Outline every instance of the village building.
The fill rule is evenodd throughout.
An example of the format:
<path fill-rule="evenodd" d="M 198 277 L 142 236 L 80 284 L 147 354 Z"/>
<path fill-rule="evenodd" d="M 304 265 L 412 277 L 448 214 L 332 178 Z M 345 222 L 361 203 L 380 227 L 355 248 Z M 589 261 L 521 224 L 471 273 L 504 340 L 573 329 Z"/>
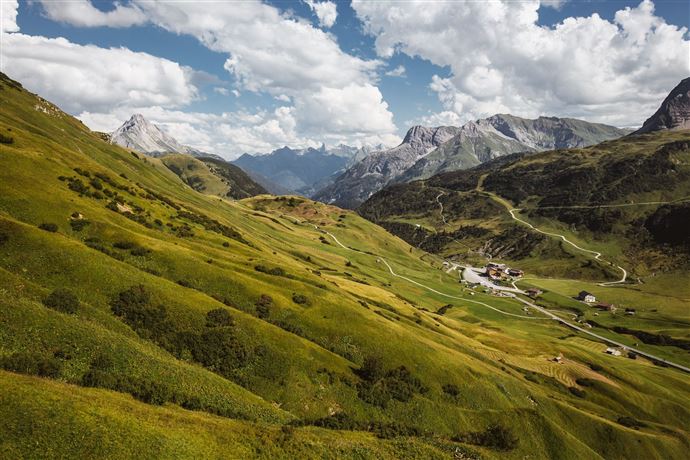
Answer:
<path fill-rule="evenodd" d="M 598 309 L 613 312 L 617 311 L 615 305 L 603 302 L 599 302 L 594 306 Z"/>
<path fill-rule="evenodd" d="M 524 275 L 524 271 L 517 269 L 516 269 L 511 268 L 507 269 L 507 274 L 512 277 L 523 277 Z"/>
<path fill-rule="evenodd" d="M 605 352 L 608 354 L 615 356 L 621 356 L 621 354 L 622 354 L 620 350 L 616 348 L 614 348 L 608 347 Z"/>
<path fill-rule="evenodd" d="M 577 299 L 588 303 L 592 303 L 596 302 L 596 297 L 592 294 L 586 291 L 581 291 L 578 295 Z"/>
<path fill-rule="evenodd" d="M 538 296 L 542 294 L 542 292 L 540 289 L 534 288 L 530 288 L 525 291 L 528 296 L 532 298 L 536 298 Z"/>

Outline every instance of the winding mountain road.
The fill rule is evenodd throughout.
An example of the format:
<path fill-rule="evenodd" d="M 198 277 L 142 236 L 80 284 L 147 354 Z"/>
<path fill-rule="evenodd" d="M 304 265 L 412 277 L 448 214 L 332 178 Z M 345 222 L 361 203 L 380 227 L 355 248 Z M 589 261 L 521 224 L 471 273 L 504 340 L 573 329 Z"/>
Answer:
<path fill-rule="evenodd" d="M 563 235 L 544 231 L 536 227 L 530 223 L 517 217 L 515 213 L 522 210 L 519 208 L 514 208 L 508 210 L 513 219 L 529 227 L 537 232 L 545 235 L 557 237 L 566 243 L 583 252 L 594 255 L 594 259 L 602 262 L 606 262 L 616 267 L 622 272 L 622 276 L 620 280 L 608 282 L 597 283 L 598 285 L 603 286 L 618 284 L 626 282 L 628 273 L 623 267 L 616 265 L 601 258 L 602 254 L 599 252 L 586 249 L 581 247 L 569 240 Z"/>
<path fill-rule="evenodd" d="M 690 373 L 690 368 L 629 346 L 590 331 L 570 322 L 539 306 L 516 295 L 512 298 L 538 311 L 547 317 L 541 317 L 525 316 L 503 311 L 483 302 L 472 300 L 442 292 L 411 279 L 396 273 L 388 262 L 383 257 L 372 254 L 370 254 L 382 262 L 388 269 L 391 275 L 402 279 L 408 282 L 445 297 L 481 305 L 504 315 L 523 319 L 538 320 L 554 320 L 572 329 L 604 342 L 621 348 L 627 351 L 631 351 L 639 355 L 685 372 Z M 316 230 L 331 237 L 335 243 L 341 247 L 350 251 L 366 254 L 362 251 L 349 247 L 340 242 L 335 235 L 312 224 Z M 301 224 L 302 222 L 290 216 L 288 217 Z"/>

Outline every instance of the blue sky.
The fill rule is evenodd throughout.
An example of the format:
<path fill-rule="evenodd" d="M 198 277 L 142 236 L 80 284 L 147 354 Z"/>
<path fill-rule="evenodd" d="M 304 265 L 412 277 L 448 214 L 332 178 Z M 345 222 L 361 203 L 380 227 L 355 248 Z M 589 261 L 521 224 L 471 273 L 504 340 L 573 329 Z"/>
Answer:
<path fill-rule="evenodd" d="M 459 125 L 467 121 L 502 111 L 529 117 L 543 115 L 572 116 L 624 126 L 639 126 L 680 78 L 688 76 L 690 4 L 684 1 L 616 1 L 432 2 L 327 2 L 320 1 L 160 2 L 123 2 L 116 12 L 111 1 L 76 0 L 71 2 L 2 0 L 4 31 L 2 53 L 4 71 L 77 116 L 94 129 L 112 130 L 132 112 L 140 112 L 184 142 L 231 158 L 243 152 L 264 152 L 282 145 L 357 144 L 396 143 L 412 123 Z M 143 84 L 134 71 L 123 73 L 118 61 L 156 82 Z M 209 8 L 219 8 L 217 14 L 206 14 Z"/>

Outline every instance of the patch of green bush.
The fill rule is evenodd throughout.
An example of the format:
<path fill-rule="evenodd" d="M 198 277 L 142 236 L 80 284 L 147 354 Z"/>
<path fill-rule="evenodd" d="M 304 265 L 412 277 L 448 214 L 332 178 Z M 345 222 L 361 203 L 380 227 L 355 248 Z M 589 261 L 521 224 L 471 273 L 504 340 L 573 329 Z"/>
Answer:
<path fill-rule="evenodd" d="M 269 318 L 273 304 L 273 299 L 268 295 L 262 294 L 257 301 L 255 305 L 256 309 L 256 314 L 259 318 L 264 319 Z"/>
<path fill-rule="evenodd" d="M 632 417 L 626 416 L 622 416 L 617 419 L 618 423 L 624 426 L 637 429 L 642 428 L 647 426 L 646 424 Z"/>
<path fill-rule="evenodd" d="M 71 220 L 70 223 L 72 230 L 78 232 L 82 230 L 87 226 L 90 225 L 90 221 L 89 221 L 85 219 L 78 219 L 76 220 Z"/>
<path fill-rule="evenodd" d="M 501 451 L 507 451 L 514 450 L 518 444 L 518 439 L 509 428 L 497 424 L 493 424 L 483 431 L 476 432 L 472 432 L 461 434 L 452 438 L 455 442 L 461 442 L 490 448 Z"/>
<path fill-rule="evenodd" d="M 58 228 L 57 224 L 51 223 L 42 223 L 37 227 L 40 229 L 50 232 L 57 232 Z"/>
<path fill-rule="evenodd" d="M 45 355 L 39 353 L 29 352 L 17 352 L 7 356 L 0 358 L 0 367 L 6 370 L 19 373 L 54 378 L 58 377 L 61 365 L 60 361 L 53 356 Z"/>
<path fill-rule="evenodd" d="M 301 294 L 299 294 L 293 293 L 292 298 L 293 302 L 300 305 L 306 304 L 308 301 L 307 297 Z"/>
<path fill-rule="evenodd" d="M 448 395 L 452 397 L 456 397 L 460 395 L 460 390 L 458 386 L 454 384 L 444 384 L 442 387 L 443 392 Z"/>
<path fill-rule="evenodd" d="M 0 134 L 0 143 L 9 145 L 14 143 L 14 140 L 11 136 L 7 136 L 1 133 Z"/>
<path fill-rule="evenodd" d="M 580 398 L 584 398 L 586 394 L 585 391 L 582 390 L 576 387 L 569 387 L 568 390 L 569 390 L 571 394 Z"/>
<path fill-rule="evenodd" d="M 79 301 L 76 295 L 68 289 L 64 288 L 58 288 L 53 291 L 43 300 L 43 304 L 47 307 L 64 313 L 73 314 L 77 312 L 79 305 Z"/>
<path fill-rule="evenodd" d="M 364 401 L 380 407 L 387 407 L 392 400 L 403 402 L 411 400 L 414 395 L 426 393 L 428 390 L 404 365 L 390 370 L 385 369 L 380 358 L 371 356 L 365 359 L 361 368 L 355 372 L 362 380 L 357 386 L 358 396 Z"/>
<path fill-rule="evenodd" d="M 206 327 L 212 328 L 215 327 L 225 327 L 234 325 L 234 320 L 230 314 L 226 309 L 222 308 L 218 308 L 208 311 L 206 317 Z"/>

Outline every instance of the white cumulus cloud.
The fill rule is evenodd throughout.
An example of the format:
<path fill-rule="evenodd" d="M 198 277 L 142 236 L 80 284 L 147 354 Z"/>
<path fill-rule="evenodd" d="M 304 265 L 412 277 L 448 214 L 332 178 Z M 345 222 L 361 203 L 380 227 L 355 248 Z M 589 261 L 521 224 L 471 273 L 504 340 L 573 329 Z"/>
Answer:
<path fill-rule="evenodd" d="M 335 23 L 338 15 L 336 3 L 329 1 L 323 1 L 321 2 L 313 0 L 303 0 L 312 10 L 317 17 L 321 26 L 327 28 L 332 27 Z"/>
<path fill-rule="evenodd" d="M 374 36 L 378 55 L 388 57 L 397 52 L 420 57 L 451 70 L 451 75 L 446 78 L 434 76 L 429 87 L 436 92 L 445 110 L 455 112 L 463 121 L 506 111 L 521 116 L 553 115 L 578 117 L 624 126 L 640 125 L 674 86 L 690 73 L 690 44 L 686 28 L 672 25 L 654 14 L 654 3 L 644 0 L 636 7 L 620 9 L 612 22 L 594 14 L 588 17 L 569 17 L 552 27 L 540 26 L 538 22 L 539 1 L 443 2 L 410 1 L 406 2 L 386 1 L 369 2 L 354 0 L 353 7 L 368 33 Z"/>
<path fill-rule="evenodd" d="M 402 65 L 400 65 L 395 68 L 390 70 L 385 73 L 386 76 L 395 77 L 401 77 L 405 76 L 406 72 L 406 68 Z"/>
<path fill-rule="evenodd" d="M 0 0 L 0 33 L 5 32 L 15 32 L 19 31 L 16 19 L 17 18 L 18 0 Z"/>

